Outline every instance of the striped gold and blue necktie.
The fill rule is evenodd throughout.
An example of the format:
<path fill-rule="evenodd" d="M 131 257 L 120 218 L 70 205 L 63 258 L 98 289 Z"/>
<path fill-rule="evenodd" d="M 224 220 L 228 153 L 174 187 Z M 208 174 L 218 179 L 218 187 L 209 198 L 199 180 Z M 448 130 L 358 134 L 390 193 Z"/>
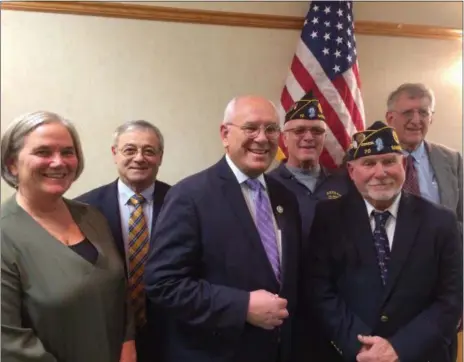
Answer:
<path fill-rule="evenodd" d="M 146 323 L 145 296 L 143 280 L 144 268 L 147 257 L 148 248 L 149 232 L 143 210 L 143 203 L 147 200 L 141 195 L 136 194 L 130 198 L 129 203 L 135 207 L 130 216 L 129 221 L 129 272 L 128 270 L 130 294 L 135 318 L 136 326 L 141 327 Z"/>

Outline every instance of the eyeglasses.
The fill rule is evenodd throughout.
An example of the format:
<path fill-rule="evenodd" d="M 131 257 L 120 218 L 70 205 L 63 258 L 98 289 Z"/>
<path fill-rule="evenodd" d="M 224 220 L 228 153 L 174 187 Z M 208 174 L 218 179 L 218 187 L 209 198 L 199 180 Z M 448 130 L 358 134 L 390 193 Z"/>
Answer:
<path fill-rule="evenodd" d="M 392 111 L 399 114 L 404 118 L 409 121 L 412 120 L 416 112 L 417 112 L 420 118 L 423 119 L 427 119 L 431 117 L 434 112 L 429 109 L 409 109 L 411 110 L 406 110 L 401 112 L 397 111 Z"/>
<path fill-rule="evenodd" d="M 131 146 L 129 146 L 118 150 L 123 156 L 127 158 L 131 157 L 135 157 L 139 152 L 140 151 L 143 157 L 153 157 L 157 156 L 160 152 L 160 151 L 150 147 L 140 147 L 142 148 Z"/>
<path fill-rule="evenodd" d="M 281 132 L 279 125 L 275 124 L 261 125 L 249 123 L 241 126 L 237 125 L 233 123 L 226 123 L 229 125 L 237 127 L 241 129 L 245 134 L 248 138 L 253 139 L 257 137 L 263 128 L 266 137 L 270 139 L 274 139 L 278 138 Z"/>
<path fill-rule="evenodd" d="M 311 127 L 307 127 L 301 126 L 299 127 L 291 128 L 283 131 L 286 132 L 292 132 L 295 136 L 302 137 L 308 133 L 306 132 L 310 132 L 313 136 L 319 136 L 323 135 L 326 131 L 324 128 L 316 126 Z"/>

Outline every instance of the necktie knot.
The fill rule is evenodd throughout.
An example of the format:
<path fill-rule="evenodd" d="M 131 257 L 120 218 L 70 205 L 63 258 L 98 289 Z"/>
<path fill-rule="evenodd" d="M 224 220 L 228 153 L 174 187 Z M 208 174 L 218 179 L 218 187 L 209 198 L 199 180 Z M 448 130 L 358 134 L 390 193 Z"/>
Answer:
<path fill-rule="evenodd" d="M 142 195 L 138 194 L 134 194 L 129 200 L 129 203 L 133 206 L 135 206 L 142 205 L 146 200 Z"/>
<path fill-rule="evenodd" d="M 259 180 L 257 179 L 249 179 L 245 182 L 249 188 L 253 191 L 260 191 L 263 187 L 263 186 Z"/>
<path fill-rule="evenodd" d="M 415 160 L 414 156 L 411 154 L 409 154 L 407 158 L 407 166 L 410 166 L 408 167 L 414 166 L 414 162 Z"/>
<path fill-rule="evenodd" d="M 389 211 L 380 212 L 376 211 L 372 211 L 372 214 L 375 220 L 376 226 L 381 226 L 379 227 L 385 228 L 386 223 L 391 214 L 390 213 Z"/>

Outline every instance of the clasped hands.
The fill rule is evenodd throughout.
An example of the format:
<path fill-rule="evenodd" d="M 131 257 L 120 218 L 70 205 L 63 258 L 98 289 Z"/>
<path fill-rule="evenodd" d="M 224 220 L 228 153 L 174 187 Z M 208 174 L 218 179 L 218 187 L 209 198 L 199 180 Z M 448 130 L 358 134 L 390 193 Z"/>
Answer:
<path fill-rule="evenodd" d="M 398 356 L 389 341 L 383 338 L 376 336 L 364 336 L 358 335 L 358 340 L 363 344 L 357 356 L 356 361 L 359 362 L 399 362 Z"/>
<path fill-rule="evenodd" d="M 271 330 L 278 326 L 280 326 L 289 315 L 287 308 L 287 300 L 279 297 L 278 295 L 262 290 L 257 290 L 250 293 L 247 317 L 247 322 L 253 325 L 267 330 Z"/>

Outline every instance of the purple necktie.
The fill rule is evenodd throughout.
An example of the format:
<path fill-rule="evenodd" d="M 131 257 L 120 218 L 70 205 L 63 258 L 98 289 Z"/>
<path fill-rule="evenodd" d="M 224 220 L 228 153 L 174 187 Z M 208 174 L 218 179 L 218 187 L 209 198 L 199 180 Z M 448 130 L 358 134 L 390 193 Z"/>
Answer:
<path fill-rule="evenodd" d="M 377 257 L 383 286 L 387 283 L 388 270 L 388 265 L 390 258 L 390 250 L 388 238 L 386 230 L 386 223 L 388 219 L 391 215 L 389 211 L 382 212 L 372 211 L 375 221 L 375 227 L 373 235 L 374 239 L 374 243 L 377 253 Z"/>
<path fill-rule="evenodd" d="M 248 179 L 246 183 L 253 193 L 255 202 L 255 213 L 256 225 L 263 245 L 276 277 L 280 283 L 280 265 L 276 234 L 273 219 L 273 215 L 271 206 L 263 185 L 256 179 Z"/>

